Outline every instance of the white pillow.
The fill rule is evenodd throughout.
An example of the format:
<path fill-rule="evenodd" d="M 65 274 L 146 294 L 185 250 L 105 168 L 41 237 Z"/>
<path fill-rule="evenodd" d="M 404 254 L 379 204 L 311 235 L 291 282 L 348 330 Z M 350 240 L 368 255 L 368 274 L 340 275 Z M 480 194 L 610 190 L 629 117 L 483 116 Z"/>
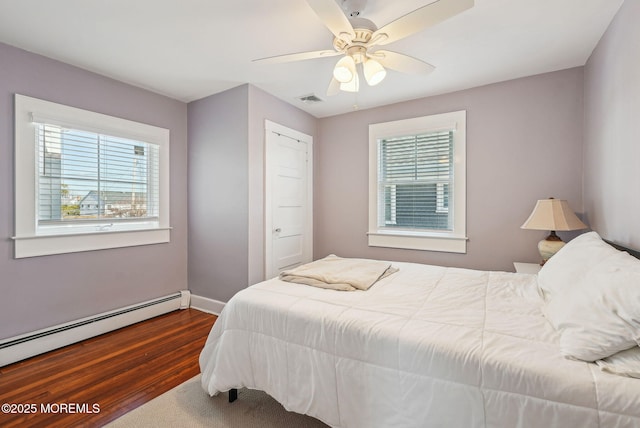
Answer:
<path fill-rule="evenodd" d="M 620 252 L 605 242 L 596 232 L 587 232 L 570 241 L 545 263 L 538 274 L 538 285 L 545 300 L 552 298 L 553 294 L 561 292 L 565 289 L 577 287 L 589 269 L 609 256 Z"/>
<path fill-rule="evenodd" d="M 617 353 L 609 357 L 596 361 L 596 363 L 600 368 L 603 371 L 619 375 L 637 378 L 640 378 L 640 347 L 636 347 Z"/>
<path fill-rule="evenodd" d="M 544 308 L 545 315 L 554 327 L 559 330 L 561 353 L 568 358 L 586 361 L 593 361 L 607 357 L 640 344 L 640 260 L 636 259 L 625 252 L 618 252 L 605 258 L 586 271 L 580 281 L 551 295 Z"/>

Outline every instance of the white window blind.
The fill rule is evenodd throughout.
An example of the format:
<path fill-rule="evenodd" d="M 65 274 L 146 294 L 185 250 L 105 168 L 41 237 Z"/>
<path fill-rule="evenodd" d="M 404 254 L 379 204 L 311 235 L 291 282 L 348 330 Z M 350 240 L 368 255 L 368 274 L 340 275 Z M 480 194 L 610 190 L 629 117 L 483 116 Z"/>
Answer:
<path fill-rule="evenodd" d="M 449 201 L 453 200 L 453 131 L 449 130 L 389 138 L 379 140 L 378 169 L 378 201 L 380 205 L 378 211 L 378 227 L 381 228 L 449 231 L 453 230 L 452 215 L 453 210 L 449 210 Z"/>
<path fill-rule="evenodd" d="M 156 221 L 159 214 L 159 145 L 46 123 L 36 123 L 36 130 L 38 161 L 37 195 L 38 201 L 37 210 L 38 232 L 46 233 L 47 226 L 58 226 L 64 224 Z"/>

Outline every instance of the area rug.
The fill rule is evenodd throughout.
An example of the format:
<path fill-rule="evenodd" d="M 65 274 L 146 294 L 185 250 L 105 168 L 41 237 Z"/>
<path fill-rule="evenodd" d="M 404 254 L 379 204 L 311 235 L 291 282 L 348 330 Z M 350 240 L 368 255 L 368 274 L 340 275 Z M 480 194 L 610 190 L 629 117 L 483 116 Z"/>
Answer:
<path fill-rule="evenodd" d="M 238 398 L 234 403 L 229 403 L 227 393 L 222 393 L 214 397 L 209 397 L 200 386 L 200 375 L 191 379 L 117 419 L 106 426 L 110 428 L 161 427 L 189 427 L 280 428 L 327 428 L 325 424 L 313 418 L 303 415 L 286 411 L 281 405 L 264 392 L 246 389 L 239 389 Z"/>

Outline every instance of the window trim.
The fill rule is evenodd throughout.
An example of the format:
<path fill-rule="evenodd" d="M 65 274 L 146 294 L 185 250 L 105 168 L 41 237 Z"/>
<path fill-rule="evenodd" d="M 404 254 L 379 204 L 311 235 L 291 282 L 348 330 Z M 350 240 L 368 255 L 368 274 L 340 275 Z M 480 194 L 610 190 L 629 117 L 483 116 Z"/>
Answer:
<path fill-rule="evenodd" d="M 466 110 L 374 124 L 369 124 L 369 219 L 368 246 L 462 253 L 466 253 L 466 244 L 468 239 L 466 235 Z M 449 210 L 453 210 L 453 231 L 393 230 L 378 227 L 378 221 L 379 198 L 378 191 L 378 159 L 379 153 L 378 146 L 381 139 L 399 136 L 434 132 L 454 129 L 453 157 L 454 161 L 454 199 L 449 201 Z"/>
<path fill-rule="evenodd" d="M 22 95 L 15 93 L 15 234 L 13 238 L 15 245 L 15 258 L 19 258 L 86 251 L 170 242 L 169 158 L 170 152 L 170 133 L 167 129 L 89 111 Z M 100 226 L 91 231 L 74 232 L 62 234 L 37 234 L 37 168 L 36 129 L 33 122 L 39 120 L 83 130 L 150 142 L 160 146 L 160 163 L 159 190 L 160 200 L 158 221 L 141 224 L 139 229 L 131 230 L 131 226 L 105 228 Z"/>

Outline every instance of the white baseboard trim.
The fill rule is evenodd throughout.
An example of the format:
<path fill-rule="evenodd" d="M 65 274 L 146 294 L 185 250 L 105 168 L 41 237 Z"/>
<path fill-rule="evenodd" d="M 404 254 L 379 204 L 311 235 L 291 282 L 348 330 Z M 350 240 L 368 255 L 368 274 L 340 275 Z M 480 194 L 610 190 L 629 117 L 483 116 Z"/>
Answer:
<path fill-rule="evenodd" d="M 46 352 L 102 334 L 179 309 L 187 309 L 190 305 L 190 293 L 187 289 L 173 294 L 128 306 L 96 315 L 17 336 L 0 341 L 0 367 Z"/>
<path fill-rule="evenodd" d="M 191 308 L 219 316 L 226 303 L 221 301 L 200 296 L 195 295 L 191 295 Z"/>

